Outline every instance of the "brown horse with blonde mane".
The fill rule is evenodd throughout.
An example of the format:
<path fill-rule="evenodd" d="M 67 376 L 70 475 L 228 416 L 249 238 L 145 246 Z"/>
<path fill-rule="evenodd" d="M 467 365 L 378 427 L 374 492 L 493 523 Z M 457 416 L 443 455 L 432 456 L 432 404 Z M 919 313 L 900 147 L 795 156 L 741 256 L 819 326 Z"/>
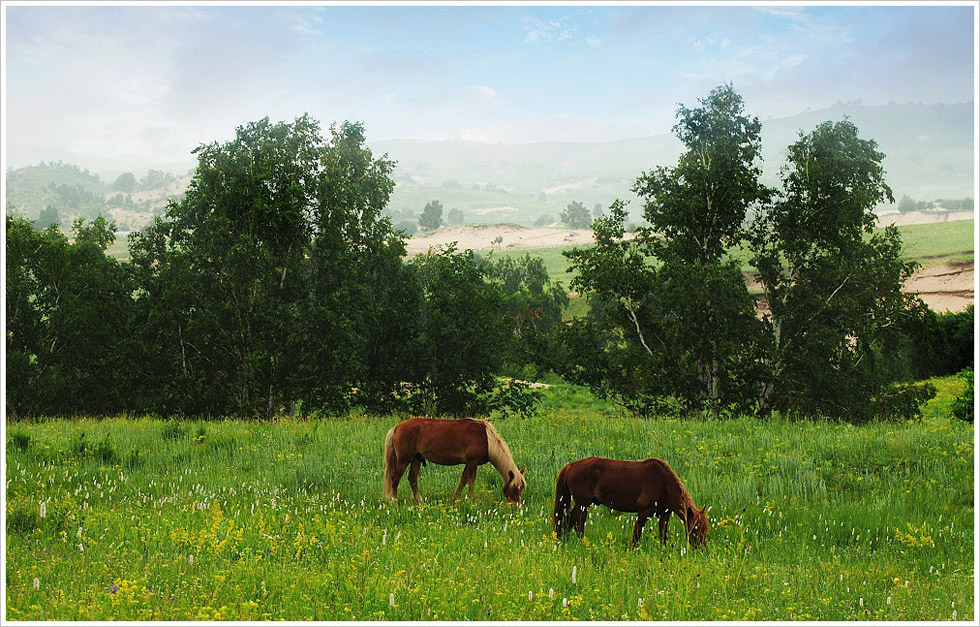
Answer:
<path fill-rule="evenodd" d="M 386 434 L 384 458 L 385 462 L 384 493 L 389 500 L 396 500 L 399 482 L 406 469 L 411 467 L 408 478 L 416 502 L 421 502 L 418 486 L 418 476 L 421 466 L 427 461 L 442 465 L 465 465 L 459 484 L 451 500 L 459 499 L 465 484 L 469 484 L 469 494 L 471 498 L 478 466 L 490 462 L 503 479 L 503 493 L 508 501 L 519 503 L 525 486 L 524 469 L 518 469 L 506 444 L 491 424 L 483 420 L 469 419 L 450 420 L 415 417 L 398 424 Z"/>
<path fill-rule="evenodd" d="M 666 462 L 653 458 L 642 461 L 626 461 L 595 457 L 590 457 L 569 463 L 561 469 L 557 480 L 553 524 L 558 539 L 573 525 L 578 536 L 582 538 L 588 507 L 592 504 L 600 504 L 617 511 L 636 512 L 638 516 L 629 547 L 633 548 L 639 540 L 646 521 L 651 517 L 659 518 L 660 541 L 665 544 L 670 516 L 673 512 L 685 523 L 688 541 L 695 546 L 703 545 L 706 541 L 708 526 L 706 511 L 697 509 L 690 495 L 676 474 Z"/>

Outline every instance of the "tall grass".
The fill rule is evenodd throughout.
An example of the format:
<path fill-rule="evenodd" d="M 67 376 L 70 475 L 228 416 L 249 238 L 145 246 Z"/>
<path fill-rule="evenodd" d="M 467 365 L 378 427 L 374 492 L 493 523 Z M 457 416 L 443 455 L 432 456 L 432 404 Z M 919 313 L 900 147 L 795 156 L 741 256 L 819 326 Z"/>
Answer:
<path fill-rule="evenodd" d="M 638 420 L 574 386 L 552 386 L 537 416 L 496 422 L 520 465 L 528 465 L 526 498 L 520 507 L 503 505 L 499 478 L 490 466 L 480 467 L 474 498 L 449 504 L 462 467 L 426 466 L 419 481 L 425 504 L 412 506 L 408 485 L 401 485 L 399 504 L 382 502 L 382 441 L 397 418 L 353 416 L 336 420 L 263 422 L 221 421 L 181 425 L 152 418 L 61 420 L 7 426 L 7 619 L 103 620 L 107 619 L 530 620 L 882 619 L 915 621 L 974 617 L 973 427 L 948 418 L 943 404 L 958 391 L 955 379 L 944 379 L 922 422 L 855 426 L 823 422 Z M 650 523 L 636 551 L 626 551 L 634 517 L 594 507 L 583 538 L 556 543 L 549 525 L 555 478 L 563 463 L 590 455 L 637 459 L 653 456 L 669 461 L 700 506 L 710 505 L 711 530 L 706 548 L 688 551 L 679 521 L 672 522 L 670 544 L 662 548 Z M 76 447 L 83 431 L 88 448 Z"/>

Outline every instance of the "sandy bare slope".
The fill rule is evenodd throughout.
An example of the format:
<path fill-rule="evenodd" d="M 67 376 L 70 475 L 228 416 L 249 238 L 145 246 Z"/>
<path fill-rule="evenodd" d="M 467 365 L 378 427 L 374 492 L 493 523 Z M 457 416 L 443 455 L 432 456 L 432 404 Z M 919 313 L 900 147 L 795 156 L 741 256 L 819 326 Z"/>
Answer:
<path fill-rule="evenodd" d="M 409 256 L 423 253 L 432 248 L 439 248 L 456 241 L 457 249 L 488 250 L 496 248 L 502 250 L 514 250 L 591 244 L 593 240 L 592 231 L 587 229 L 581 230 L 557 228 L 529 228 L 511 224 L 493 224 L 477 225 L 460 225 L 446 228 L 430 234 L 416 234 L 407 241 L 407 248 Z M 499 243 L 495 243 L 496 238 L 500 238 Z"/>

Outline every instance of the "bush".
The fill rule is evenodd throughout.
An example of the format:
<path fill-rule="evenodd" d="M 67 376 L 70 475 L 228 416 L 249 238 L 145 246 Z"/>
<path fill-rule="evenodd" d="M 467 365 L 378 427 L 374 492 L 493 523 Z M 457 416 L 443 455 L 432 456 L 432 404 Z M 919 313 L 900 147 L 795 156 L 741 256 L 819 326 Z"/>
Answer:
<path fill-rule="evenodd" d="M 511 379 L 497 388 L 486 397 L 485 405 L 488 412 L 497 411 L 503 416 L 518 415 L 523 417 L 533 415 L 541 401 L 540 394 L 530 390 L 530 385 L 524 381 Z"/>
<path fill-rule="evenodd" d="M 903 420 L 922 419 L 921 406 L 936 395 L 937 391 L 936 387 L 930 383 L 919 383 L 915 384 L 898 384 L 887 387 L 878 394 L 874 402 L 876 418 L 888 420 Z"/>
<path fill-rule="evenodd" d="M 973 369 L 967 369 L 960 372 L 958 376 L 964 379 L 966 383 L 966 387 L 962 393 L 954 399 L 951 412 L 952 416 L 961 420 L 972 423 L 974 422 L 974 373 Z"/>
<path fill-rule="evenodd" d="M 106 464 L 110 464 L 114 463 L 119 459 L 112 439 L 110 435 L 106 434 L 93 450 L 94 457 Z"/>
<path fill-rule="evenodd" d="M 23 452 L 28 449 L 30 442 L 30 435 L 22 430 L 18 430 L 10 433 L 7 445 L 8 449 L 13 448 Z"/>

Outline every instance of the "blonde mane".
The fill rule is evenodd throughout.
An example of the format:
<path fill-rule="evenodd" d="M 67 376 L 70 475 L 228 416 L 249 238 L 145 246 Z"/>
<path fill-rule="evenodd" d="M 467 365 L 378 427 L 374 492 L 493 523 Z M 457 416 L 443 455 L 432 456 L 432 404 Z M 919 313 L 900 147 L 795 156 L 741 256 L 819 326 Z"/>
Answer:
<path fill-rule="evenodd" d="M 486 429 L 488 449 L 488 457 L 490 462 L 497 470 L 505 481 L 505 486 L 508 479 L 507 475 L 508 471 L 513 470 L 515 475 L 515 481 L 519 481 L 523 485 L 524 479 L 518 468 L 506 443 L 501 437 L 492 424 L 485 420 L 478 420 Z"/>

